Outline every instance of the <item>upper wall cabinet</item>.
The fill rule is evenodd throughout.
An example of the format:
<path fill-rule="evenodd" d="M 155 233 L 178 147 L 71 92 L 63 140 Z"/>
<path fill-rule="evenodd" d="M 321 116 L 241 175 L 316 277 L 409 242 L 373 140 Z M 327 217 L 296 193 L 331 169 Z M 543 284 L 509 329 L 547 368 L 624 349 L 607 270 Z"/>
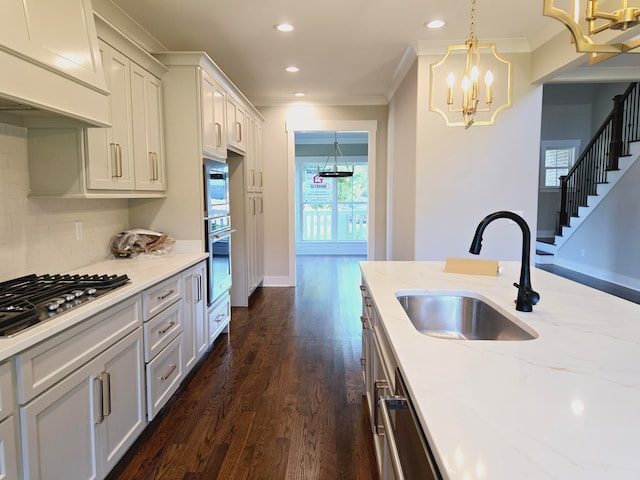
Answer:
<path fill-rule="evenodd" d="M 202 123 L 203 145 L 203 152 L 205 156 L 211 156 L 223 159 L 227 157 L 227 143 L 226 102 L 227 94 L 223 88 L 209 72 L 203 69 L 201 73 L 202 75 Z"/>
<path fill-rule="evenodd" d="M 156 77 L 104 42 L 101 42 L 101 48 L 103 63 L 111 93 L 111 128 L 89 128 L 87 134 L 87 189 L 126 190 L 144 190 L 161 191 L 165 190 L 164 166 L 161 81 Z"/>
<path fill-rule="evenodd" d="M 241 153 L 245 152 L 247 148 L 247 115 L 243 107 L 232 97 L 228 94 L 226 108 L 227 116 L 227 143 L 230 148 Z"/>
<path fill-rule="evenodd" d="M 0 96 L 15 101 L 80 120 L 93 125 L 108 125 L 106 105 L 108 94 L 99 55 L 96 29 L 90 0 L 2 0 L 0 20 L 0 70 L 12 74 L 0 76 Z"/>
<path fill-rule="evenodd" d="M 166 68 L 152 57 L 131 45 L 129 41 L 114 33 L 99 21 L 101 59 L 106 77 L 106 82 L 111 94 L 109 98 L 109 117 L 111 128 L 79 128 L 59 126 L 53 128 L 28 128 L 28 148 L 30 167 L 31 195 L 63 196 L 68 197 L 123 197 L 127 198 L 164 196 L 166 185 L 163 125 L 162 85 L 159 76 L 166 72 Z"/>

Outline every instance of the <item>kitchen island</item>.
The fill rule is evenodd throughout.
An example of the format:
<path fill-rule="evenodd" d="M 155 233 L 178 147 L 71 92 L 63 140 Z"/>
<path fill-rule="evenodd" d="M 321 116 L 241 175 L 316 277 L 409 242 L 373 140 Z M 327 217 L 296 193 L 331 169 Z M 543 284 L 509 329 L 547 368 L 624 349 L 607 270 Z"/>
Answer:
<path fill-rule="evenodd" d="M 517 290 L 512 284 L 519 279 L 520 262 L 500 262 L 501 269 L 497 277 L 444 273 L 444 262 L 362 262 L 363 283 L 369 293 L 392 354 L 405 381 L 419 420 L 442 476 L 450 480 L 579 479 L 640 479 L 640 457 L 637 453 L 637 434 L 640 430 L 640 306 L 537 269 L 532 270 L 532 285 L 542 298 L 530 313 L 516 312 L 514 302 Z M 396 297 L 401 293 L 425 291 L 460 292 L 484 299 L 537 333 L 537 339 L 522 341 L 452 340 L 427 336 L 416 330 Z"/>

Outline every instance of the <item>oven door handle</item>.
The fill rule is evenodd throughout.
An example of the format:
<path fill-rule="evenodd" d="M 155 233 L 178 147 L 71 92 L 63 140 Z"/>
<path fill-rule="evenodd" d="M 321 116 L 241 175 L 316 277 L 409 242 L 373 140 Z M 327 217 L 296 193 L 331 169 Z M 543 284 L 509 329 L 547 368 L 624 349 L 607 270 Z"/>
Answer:
<path fill-rule="evenodd" d="M 385 441 L 389 450 L 389 455 L 396 480 L 406 480 L 402 470 L 401 463 L 394 435 L 387 401 L 397 404 L 401 399 L 398 397 L 388 397 L 379 399 L 379 403 L 382 420 L 384 427 L 384 435 L 387 437 Z"/>
<path fill-rule="evenodd" d="M 232 229 L 230 230 L 226 230 L 223 234 L 215 233 L 210 234 L 210 240 L 211 240 L 215 242 L 224 238 L 231 235 L 232 233 L 236 232 L 236 229 Z"/>

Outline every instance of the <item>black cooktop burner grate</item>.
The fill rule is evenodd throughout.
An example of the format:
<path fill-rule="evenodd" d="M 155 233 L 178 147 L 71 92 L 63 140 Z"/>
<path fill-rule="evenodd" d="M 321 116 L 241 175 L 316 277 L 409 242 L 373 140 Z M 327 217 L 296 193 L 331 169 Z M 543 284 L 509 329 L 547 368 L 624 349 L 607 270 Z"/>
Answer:
<path fill-rule="evenodd" d="M 113 290 L 127 283 L 130 279 L 125 275 L 39 275 L 32 274 L 0 283 L 0 337 L 8 337 L 31 326 L 66 312 Z"/>

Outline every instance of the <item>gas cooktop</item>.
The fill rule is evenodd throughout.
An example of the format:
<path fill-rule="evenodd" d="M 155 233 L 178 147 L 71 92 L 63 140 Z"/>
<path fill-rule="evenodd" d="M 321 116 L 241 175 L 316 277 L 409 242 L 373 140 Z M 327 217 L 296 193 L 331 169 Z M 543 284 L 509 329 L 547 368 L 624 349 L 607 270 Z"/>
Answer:
<path fill-rule="evenodd" d="M 0 283 L 0 338 L 8 338 L 44 321 L 54 318 L 126 284 L 130 279 L 125 275 L 40 275 L 33 274 Z"/>

